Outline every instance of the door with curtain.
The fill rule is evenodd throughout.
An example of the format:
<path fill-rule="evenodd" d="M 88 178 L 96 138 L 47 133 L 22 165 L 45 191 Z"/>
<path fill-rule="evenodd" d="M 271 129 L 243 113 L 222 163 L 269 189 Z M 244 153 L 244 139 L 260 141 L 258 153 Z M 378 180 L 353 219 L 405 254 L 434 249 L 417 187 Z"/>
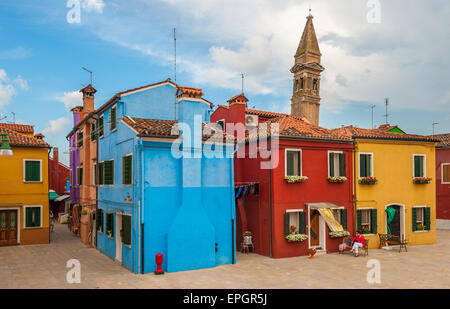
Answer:
<path fill-rule="evenodd" d="M 0 245 L 12 245 L 17 244 L 18 227 L 17 226 L 17 210 L 0 210 Z"/>
<path fill-rule="evenodd" d="M 319 218 L 320 214 L 317 210 L 313 210 L 311 213 L 310 220 L 310 246 L 313 247 L 318 247 L 319 245 Z"/>

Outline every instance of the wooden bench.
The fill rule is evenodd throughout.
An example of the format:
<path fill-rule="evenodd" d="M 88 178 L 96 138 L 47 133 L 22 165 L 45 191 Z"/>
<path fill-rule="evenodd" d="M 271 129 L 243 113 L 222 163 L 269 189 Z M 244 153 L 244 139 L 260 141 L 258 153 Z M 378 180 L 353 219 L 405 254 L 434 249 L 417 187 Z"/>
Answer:
<path fill-rule="evenodd" d="M 405 238 L 400 238 L 400 236 L 388 234 L 379 234 L 380 243 L 379 248 L 381 248 L 390 245 L 400 245 L 399 251 L 400 253 L 403 248 L 407 253 L 407 242 Z"/>
<path fill-rule="evenodd" d="M 341 246 L 340 244 L 339 250 L 339 254 L 343 254 L 343 253 L 347 252 L 351 253 L 352 245 L 352 241 L 353 237 L 349 236 L 348 236 L 344 238 L 343 239 Z M 367 239 L 365 239 L 364 247 L 360 248 L 359 249 L 359 250 L 363 250 L 363 253 L 361 253 L 365 256 L 368 256 L 369 252 L 369 240 Z"/>

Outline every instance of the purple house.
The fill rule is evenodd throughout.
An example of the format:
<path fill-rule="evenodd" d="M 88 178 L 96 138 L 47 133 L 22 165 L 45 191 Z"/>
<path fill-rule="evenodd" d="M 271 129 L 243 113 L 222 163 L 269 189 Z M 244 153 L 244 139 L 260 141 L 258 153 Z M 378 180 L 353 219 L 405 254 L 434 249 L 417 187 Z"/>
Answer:
<path fill-rule="evenodd" d="M 71 205 L 75 205 L 80 203 L 80 189 L 78 185 L 79 181 L 77 173 L 78 167 L 80 167 L 80 152 L 77 146 L 77 134 L 71 135 L 69 140 L 70 146 L 70 170 L 71 168 L 70 175 L 71 179 L 70 196 L 70 201 Z M 76 107 L 71 110 L 73 113 L 74 127 L 81 119 L 81 107 Z"/>

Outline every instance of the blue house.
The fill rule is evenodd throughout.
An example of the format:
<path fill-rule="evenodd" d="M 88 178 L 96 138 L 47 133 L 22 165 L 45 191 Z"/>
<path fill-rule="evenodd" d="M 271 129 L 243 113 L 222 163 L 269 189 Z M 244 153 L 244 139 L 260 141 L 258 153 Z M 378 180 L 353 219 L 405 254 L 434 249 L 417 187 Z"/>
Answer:
<path fill-rule="evenodd" d="M 112 259 L 120 261 L 123 266 L 136 273 L 149 273 L 156 270 L 155 255 L 161 253 L 164 257 L 163 270 L 171 272 L 213 267 L 235 262 L 235 213 L 233 168 L 234 140 L 208 124 L 213 104 L 205 100 L 201 89 L 180 87 L 169 80 L 162 82 L 118 93 L 97 110 L 98 118 L 98 165 L 97 169 L 98 199 L 96 221 L 98 250 Z"/>

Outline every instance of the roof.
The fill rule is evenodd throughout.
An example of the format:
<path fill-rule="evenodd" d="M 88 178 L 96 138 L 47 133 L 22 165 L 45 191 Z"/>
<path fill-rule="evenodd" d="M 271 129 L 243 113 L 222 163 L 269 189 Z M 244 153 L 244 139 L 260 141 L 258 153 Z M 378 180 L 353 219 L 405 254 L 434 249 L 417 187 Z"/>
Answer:
<path fill-rule="evenodd" d="M 82 125 L 86 122 L 92 118 L 96 120 L 96 118 L 93 118 L 96 114 L 98 112 L 94 111 L 85 116 L 82 120 L 77 123 L 66 137 L 67 138 L 68 138 L 74 134 L 81 126 Z"/>
<path fill-rule="evenodd" d="M 257 115 L 265 118 L 269 118 L 286 117 L 288 116 L 300 119 L 301 120 L 309 123 L 309 121 L 305 118 L 303 117 L 293 116 L 289 114 L 272 112 L 268 111 L 257 110 L 253 109 L 246 109 L 246 114 Z M 218 107 L 223 107 L 221 108 L 229 109 L 229 106 L 225 105 L 218 105 Z"/>
<path fill-rule="evenodd" d="M 433 135 L 432 137 L 438 140 L 439 141 L 437 146 L 440 147 L 450 147 L 450 133 L 445 134 Z"/>
<path fill-rule="evenodd" d="M 383 124 L 378 127 L 378 129 L 388 132 L 395 133 L 400 133 L 407 134 L 397 126 L 393 126 L 389 124 Z"/>
<path fill-rule="evenodd" d="M 34 125 L 18 124 L 0 123 L 0 128 L 10 129 L 11 130 L 19 133 L 28 134 L 34 134 Z"/>
<path fill-rule="evenodd" d="M 200 97 L 204 95 L 202 89 L 198 88 L 188 87 L 184 87 L 178 86 L 177 89 L 177 94 L 179 93 L 187 95 L 190 97 Z"/>
<path fill-rule="evenodd" d="M 97 91 L 90 83 L 89 85 L 83 88 L 79 91 L 80 93 L 89 92 L 96 93 Z"/>
<path fill-rule="evenodd" d="M 139 137 L 146 137 L 167 138 L 177 139 L 179 136 L 178 120 L 172 120 L 150 119 L 131 117 L 122 117 L 122 121 L 135 131 Z M 209 139 L 210 141 L 213 136 L 213 132 L 219 129 L 213 124 L 203 124 L 203 140 Z M 230 141 L 234 142 L 234 137 L 223 132 L 223 137 L 220 141 Z"/>
<path fill-rule="evenodd" d="M 307 21 L 297 50 L 296 55 L 300 55 L 305 52 L 308 52 L 321 55 L 318 42 L 313 23 L 312 21 L 313 17 L 310 13 L 308 17 L 307 15 Z"/>
<path fill-rule="evenodd" d="M 279 117 L 271 119 L 266 122 L 268 126 L 268 132 L 259 134 L 259 127 L 250 132 L 247 139 L 251 140 L 259 136 L 268 136 L 272 135 L 270 124 L 279 124 L 279 129 L 278 133 L 280 138 L 295 138 L 319 140 L 350 142 L 352 141 L 349 136 L 318 126 L 312 124 L 298 117 L 288 115 L 288 116 Z"/>
<path fill-rule="evenodd" d="M 343 128 L 333 129 L 332 131 L 354 138 L 370 139 L 389 140 L 415 141 L 418 142 L 436 142 L 438 141 L 434 138 L 426 136 L 409 134 L 397 133 L 387 132 L 385 128 L 369 129 L 361 128 L 352 126 L 342 127 Z"/>
<path fill-rule="evenodd" d="M 236 95 L 229 99 L 227 102 L 229 102 L 229 103 L 237 99 L 242 99 L 240 100 L 246 101 L 248 102 L 249 100 L 245 97 L 244 93 L 243 93 Z"/>
<path fill-rule="evenodd" d="M 8 129 L 1 127 L 0 128 L 0 133 L 2 133 L 6 132 L 9 142 L 10 146 L 21 147 L 29 147 L 44 148 L 48 148 L 51 146 L 41 139 L 38 139 L 34 137 L 30 137 L 21 133 Z M 0 142 L 1 144 L 1 139 Z"/>

